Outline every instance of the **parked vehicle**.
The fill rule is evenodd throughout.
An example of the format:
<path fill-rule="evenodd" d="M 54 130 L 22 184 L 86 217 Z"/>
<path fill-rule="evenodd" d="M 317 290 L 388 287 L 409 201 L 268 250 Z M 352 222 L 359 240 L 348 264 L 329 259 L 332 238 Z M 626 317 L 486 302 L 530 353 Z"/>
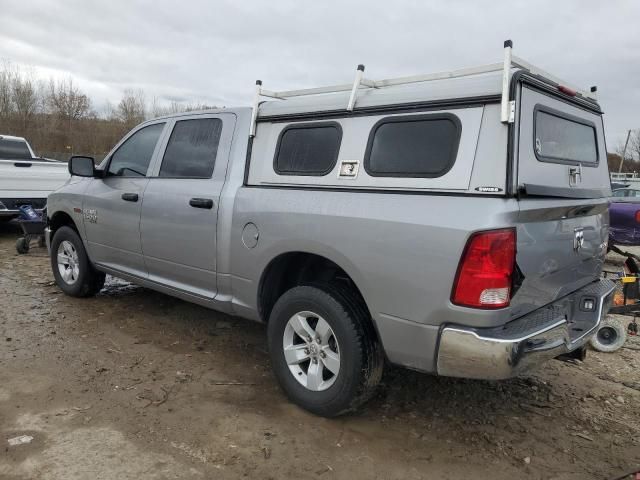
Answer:
<path fill-rule="evenodd" d="M 316 414 L 334 416 L 352 410 L 369 398 L 381 376 L 384 361 L 424 372 L 449 376 L 489 379 L 505 379 L 562 354 L 580 355 L 608 308 L 614 283 L 599 279 L 607 249 L 609 184 L 602 113 L 591 92 L 577 92 L 511 54 L 511 44 L 506 43 L 504 63 L 448 73 L 378 81 L 363 78 L 364 67 L 359 66 L 354 84 L 284 92 L 266 91 L 258 81 L 254 108 L 231 108 L 173 115 L 145 122 L 130 132 L 96 168 L 91 157 L 74 157 L 69 161 L 73 180 L 49 197 L 48 241 L 55 281 L 66 294 L 83 297 L 99 292 L 107 273 L 220 311 L 266 323 L 272 367 L 281 386 L 293 401 Z"/>
<path fill-rule="evenodd" d="M 635 188 L 631 187 L 625 187 L 621 188 L 613 189 L 612 194 L 612 201 L 622 201 L 630 199 L 630 201 L 640 201 L 640 189 Z M 637 198 L 639 200 L 633 200 Z"/>
<path fill-rule="evenodd" d="M 623 183 L 614 181 L 611 181 L 611 187 L 615 195 L 616 190 L 625 188 L 631 186 L 627 183 Z"/>
<path fill-rule="evenodd" d="M 4 135 L 0 135 L 0 220 L 7 220 L 20 215 L 20 206 L 29 205 L 38 210 L 44 209 L 48 195 L 66 182 L 69 178 L 68 167 L 66 163 L 36 157 L 32 148 L 24 138 Z"/>
<path fill-rule="evenodd" d="M 610 245 L 640 246 L 640 190 L 631 187 L 613 190 L 610 207 Z"/>

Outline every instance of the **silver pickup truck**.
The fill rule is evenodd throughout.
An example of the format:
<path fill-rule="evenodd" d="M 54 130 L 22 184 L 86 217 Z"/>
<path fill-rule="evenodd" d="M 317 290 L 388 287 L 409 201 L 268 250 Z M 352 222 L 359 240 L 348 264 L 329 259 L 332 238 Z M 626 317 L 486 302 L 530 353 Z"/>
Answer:
<path fill-rule="evenodd" d="M 101 291 L 106 273 L 226 313 L 265 323 L 274 375 L 291 400 L 318 415 L 333 416 L 353 410 L 372 395 L 386 362 L 432 374 L 483 379 L 505 379 L 559 355 L 580 355 L 609 307 L 613 283 L 599 278 L 607 249 L 609 181 L 601 110 L 592 91 L 578 91 L 513 55 L 510 42 L 505 43 L 504 62 L 460 71 L 377 81 L 364 78 L 364 67 L 359 65 L 353 84 L 283 92 L 268 91 L 257 81 L 254 108 L 229 108 L 168 116 L 145 122 L 130 132 L 97 167 L 90 157 L 73 157 L 70 162 L 71 181 L 48 198 L 48 238 L 53 272 L 60 289 L 72 296 L 89 296 Z"/>

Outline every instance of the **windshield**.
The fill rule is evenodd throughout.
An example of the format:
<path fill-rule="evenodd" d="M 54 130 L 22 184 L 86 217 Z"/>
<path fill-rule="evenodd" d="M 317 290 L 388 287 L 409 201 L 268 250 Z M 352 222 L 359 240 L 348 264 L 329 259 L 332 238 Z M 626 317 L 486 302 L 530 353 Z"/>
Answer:
<path fill-rule="evenodd" d="M 0 159 L 4 159 L 19 160 L 27 159 L 31 160 L 32 158 L 31 152 L 27 146 L 26 142 L 17 140 L 0 139 Z"/>

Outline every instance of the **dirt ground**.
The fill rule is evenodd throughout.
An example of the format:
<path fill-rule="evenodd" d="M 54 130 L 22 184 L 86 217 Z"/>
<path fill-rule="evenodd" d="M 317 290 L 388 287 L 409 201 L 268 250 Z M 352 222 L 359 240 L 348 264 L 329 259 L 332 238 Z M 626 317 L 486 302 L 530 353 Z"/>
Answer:
<path fill-rule="evenodd" d="M 112 278 L 98 297 L 78 300 L 63 295 L 53 283 L 45 248 L 33 248 L 29 255 L 18 256 L 14 250 L 15 233 L 4 227 L 0 232 L 0 479 L 205 479 L 214 478 L 307 479 L 463 479 L 479 478 L 607 479 L 640 466 L 640 343 L 635 338 L 614 355 L 590 352 L 585 362 L 565 363 L 554 361 L 533 374 L 503 382 L 485 382 L 433 377 L 399 369 L 387 369 L 379 394 L 361 413 L 334 420 L 318 418 L 290 404 L 275 383 L 269 367 L 265 327 L 201 308 Z M 33 436 L 31 443 L 9 447 L 8 440 L 21 435 Z"/>

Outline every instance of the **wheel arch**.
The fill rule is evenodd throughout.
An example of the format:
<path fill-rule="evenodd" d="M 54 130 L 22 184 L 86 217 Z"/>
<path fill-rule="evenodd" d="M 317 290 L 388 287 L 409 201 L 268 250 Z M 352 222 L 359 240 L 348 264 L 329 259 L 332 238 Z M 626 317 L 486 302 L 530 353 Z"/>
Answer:
<path fill-rule="evenodd" d="M 303 285 L 335 283 L 344 285 L 344 287 L 349 288 L 365 308 L 372 323 L 375 327 L 370 306 L 361 287 L 363 283 L 351 269 L 344 267 L 345 263 L 337 261 L 325 255 L 303 250 L 293 250 L 280 253 L 271 259 L 263 270 L 258 284 L 257 295 L 257 308 L 259 317 L 263 322 L 267 323 L 272 308 L 279 297 L 286 291 L 296 286 Z"/>
<path fill-rule="evenodd" d="M 63 226 L 68 226 L 76 231 L 81 237 L 79 228 L 78 227 L 70 214 L 65 211 L 60 210 L 55 212 L 49 217 L 48 222 L 49 227 L 51 230 L 51 235 L 52 237 L 59 228 Z"/>

